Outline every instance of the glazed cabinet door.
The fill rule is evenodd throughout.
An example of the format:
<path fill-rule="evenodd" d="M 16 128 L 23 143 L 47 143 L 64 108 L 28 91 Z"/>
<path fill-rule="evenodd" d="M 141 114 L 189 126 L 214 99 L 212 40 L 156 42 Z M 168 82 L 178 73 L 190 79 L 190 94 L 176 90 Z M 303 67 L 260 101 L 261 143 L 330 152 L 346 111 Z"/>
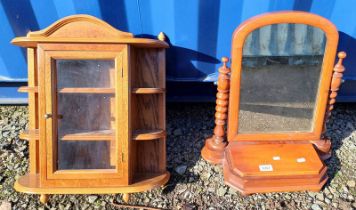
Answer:
<path fill-rule="evenodd" d="M 46 138 L 41 139 L 40 147 L 46 151 L 41 164 L 41 177 L 45 184 L 51 186 L 103 186 L 128 184 L 128 175 L 127 165 L 124 161 L 127 154 L 127 144 L 125 120 L 124 105 L 126 104 L 123 98 L 123 67 L 127 54 L 127 47 L 123 45 L 95 45 L 90 47 L 83 45 L 62 45 L 42 44 L 39 49 L 39 53 L 43 60 L 41 72 L 42 80 L 42 89 L 40 93 L 46 102 L 42 106 L 45 129 L 40 129 L 41 134 Z"/>

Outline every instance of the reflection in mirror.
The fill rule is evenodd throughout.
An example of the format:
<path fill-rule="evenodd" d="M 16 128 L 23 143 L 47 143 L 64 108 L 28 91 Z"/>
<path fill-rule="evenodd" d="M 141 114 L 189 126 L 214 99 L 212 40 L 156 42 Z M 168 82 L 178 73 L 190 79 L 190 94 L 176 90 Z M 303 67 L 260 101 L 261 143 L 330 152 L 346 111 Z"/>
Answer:
<path fill-rule="evenodd" d="M 275 24 L 262 27 L 250 33 L 245 42 L 243 52 L 243 60 L 241 73 L 240 96 L 240 101 L 238 133 L 271 133 L 294 132 L 310 132 L 313 128 L 313 118 L 320 77 L 326 39 L 324 32 L 321 29 L 303 24 Z"/>

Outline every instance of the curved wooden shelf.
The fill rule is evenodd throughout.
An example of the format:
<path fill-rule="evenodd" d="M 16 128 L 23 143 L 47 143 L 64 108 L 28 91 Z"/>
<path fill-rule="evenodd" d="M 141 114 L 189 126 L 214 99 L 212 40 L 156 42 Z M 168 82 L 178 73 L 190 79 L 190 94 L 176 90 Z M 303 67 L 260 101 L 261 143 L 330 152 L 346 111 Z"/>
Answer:
<path fill-rule="evenodd" d="M 132 91 L 132 93 L 139 94 L 155 94 L 164 93 L 165 91 L 165 89 L 163 88 L 134 88 Z"/>
<path fill-rule="evenodd" d="M 113 187 L 88 187 L 84 188 L 74 187 L 67 187 L 63 188 L 57 187 L 52 187 L 40 188 L 40 179 L 39 174 L 28 174 L 19 178 L 15 183 L 14 187 L 17 191 L 25 193 L 38 194 L 94 194 L 92 193 L 101 194 L 129 193 L 146 191 L 154 188 L 162 186 L 168 182 L 170 176 L 170 172 L 166 172 L 162 174 L 147 174 L 143 176 L 138 176 L 133 180 L 133 184 L 125 186 Z"/>
<path fill-rule="evenodd" d="M 161 129 L 143 130 L 143 129 L 141 130 L 137 130 L 133 132 L 133 139 L 136 140 L 152 140 L 161 138 L 166 136 L 166 131 Z"/>
<path fill-rule="evenodd" d="M 20 133 L 19 136 L 20 139 L 29 140 L 38 140 L 39 138 L 39 133 L 38 129 L 34 129 L 36 130 L 26 130 Z"/>
<path fill-rule="evenodd" d="M 36 86 L 37 87 L 22 86 L 18 88 L 18 92 L 32 92 L 37 93 L 38 91 L 38 87 Z"/>

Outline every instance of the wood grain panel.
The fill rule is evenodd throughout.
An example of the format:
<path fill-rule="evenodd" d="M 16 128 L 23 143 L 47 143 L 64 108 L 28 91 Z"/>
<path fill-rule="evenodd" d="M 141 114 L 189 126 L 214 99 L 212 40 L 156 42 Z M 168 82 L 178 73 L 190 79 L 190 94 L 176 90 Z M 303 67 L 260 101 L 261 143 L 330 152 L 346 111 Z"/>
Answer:
<path fill-rule="evenodd" d="M 147 173 L 154 172 L 159 173 L 163 173 L 166 169 L 162 167 L 162 163 L 166 159 L 161 155 L 164 151 L 165 147 L 165 143 L 164 139 L 155 139 L 157 140 L 143 141 L 138 141 L 136 144 L 136 161 L 135 174 Z"/>
<path fill-rule="evenodd" d="M 74 15 L 60 20 L 43 30 L 35 32 L 29 32 L 26 37 L 18 37 L 12 40 L 13 44 L 25 47 L 33 47 L 28 49 L 28 64 L 29 86 L 20 88 L 20 91 L 29 93 L 29 132 L 22 133 L 21 137 L 30 140 L 30 173 L 20 178 L 15 184 L 15 189 L 22 192 L 41 194 L 40 202 L 45 203 L 48 199 L 47 194 L 60 194 L 125 193 L 142 191 L 163 185 L 168 181 L 170 173 L 166 171 L 165 136 L 165 50 L 168 46 L 160 34 L 160 40 L 136 38 L 130 33 L 119 31 L 99 19 L 86 15 Z M 144 141 L 134 141 L 132 137 Z M 149 132 L 136 132 L 148 129 Z M 128 199 L 128 193 L 123 197 Z"/>
<path fill-rule="evenodd" d="M 148 129 L 163 129 L 163 127 L 162 127 L 164 123 L 163 114 L 165 113 L 162 113 L 163 105 L 162 95 L 153 94 L 151 95 L 133 95 L 132 98 L 132 106 L 133 106 L 132 110 L 137 110 L 133 113 L 131 114 L 135 117 L 133 117 L 133 130 Z"/>
<path fill-rule="evenodd" d="M 160 68 L 159 57 L 159 49 L 135 49 L 134 63 L 133 64 L 135 69 L 132 76 L 133 83 L 133 87 L 138 88 L 164 88 L 163 79 L 161 78 L 163 69 Z"/>

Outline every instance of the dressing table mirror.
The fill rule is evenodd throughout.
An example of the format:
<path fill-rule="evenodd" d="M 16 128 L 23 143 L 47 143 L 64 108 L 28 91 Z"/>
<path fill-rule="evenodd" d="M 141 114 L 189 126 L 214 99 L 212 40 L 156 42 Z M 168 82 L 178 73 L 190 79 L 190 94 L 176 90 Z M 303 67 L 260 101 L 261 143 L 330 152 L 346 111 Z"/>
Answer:
<path fill-rule="evenodd" d="M 309 190 L 319 191 L 327 180 L 326 167 L 322 161 L 330 157 L 331 140 L 325 135 L 325 123 L 333 107 L 344 69 L 341 62 L 347 55 L 343 52 L 338 52 L 338 63 L 334 67 L 338 41 L 338 30 L 331 22 L 324 18 L 310 13 L 286 11 L 266 14 L 254 17 L 241 24 L 234 32 L 232 42 L 231 69 L 227 66 L 228 58 L 222 58 L 223 65 L 220 69 L 216 107 L 214 136 L 206 140 L 202 153 L 203 158 L 212 164 L 223 164 L 225 183 L 245 194 L 264 192 Z M 227 132 L 224 131 L 227 123 Z"/>

